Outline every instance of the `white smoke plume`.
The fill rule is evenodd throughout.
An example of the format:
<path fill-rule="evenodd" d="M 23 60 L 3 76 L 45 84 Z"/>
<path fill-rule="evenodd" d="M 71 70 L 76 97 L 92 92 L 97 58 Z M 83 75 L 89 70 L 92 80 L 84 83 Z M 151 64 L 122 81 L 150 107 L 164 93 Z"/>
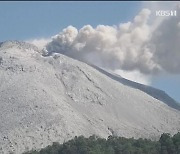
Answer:
<path fill-rule="evenodd" d="M 149 24 L 149 19 L 152 12 L 148 9 L 144 9 L 136 16 L 132 22 L 123 23 L 117 26 L 98 25 L 95 29 L 91 25 L 87 25 L 78 30 L 74 26 L 69 26 L 57 35 L 52 38 L 52 40 L 46 47 L 48 54 L 55 53 L 62 53 L 69 56 L 80 60 L 86 62 L 105 68 L 113 70 L 121 70 L 121 72 L 139 72 L 139 75 L 132 73 L 133 75 L 138 76 L 149 78 L 148 76 L 156 74 L 162 72 L 167 72 L 176 74 L 180 74 L 180 13 L 180 7 L 178 6 L 176 7 L 177 13 L 176 17 L 169 16 L 164 18 L 156 27 L 152 24 L 154 23 Z M 149 83 L 149 81 L 144 80 L 145 83 Z M 161 17 L 158 18 L 161 20 Z"/>
<path fill-rule="evenodd" d="M 180 13 L 180 4 L 177 8 L 177 17 L 172 17 L 172 16 L 166 19 L 164 19 L 154 32 L 154 33 L 151 38 L 150 44 L 152 44 L 154 50 L 150 50 L 153 54 L 153 58 L 154 62 L 160 65 L 162 69 L 170 73 L 177 74 L 179 74 L 180 72 Z"/>
<path fill-rule="evenodd" d="M 51 39 L 47 38 L 42 38 L 38 39 L 32 39 L 25 41 L 32 44 L 38 47 L 40 51 L 41 50 L 44 48 L 45 48 L 46 45 L 50 42 L 51 42 Z"/>
<path fill-rule="evenodd" d="M 149 75 L 146 75 L 141 73 L 137 70 L 130 71 L 126 71 L 118 69 L 119 70 L 115 70 L 114 73 L 120 75 L 122 77 L 132 81 L 147 85 L 150 85 L 151 83 L 151 78 L 153 78 Z"/>

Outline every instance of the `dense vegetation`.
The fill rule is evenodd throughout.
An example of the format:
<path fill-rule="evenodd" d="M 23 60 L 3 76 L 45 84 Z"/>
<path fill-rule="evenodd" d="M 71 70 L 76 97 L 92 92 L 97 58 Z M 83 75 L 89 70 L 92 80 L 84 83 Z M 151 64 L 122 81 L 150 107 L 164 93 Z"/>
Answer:
<path fill-rule="evenodd" d="M 25 154 L 180 154 L 180 132 L 171 137 L 170 134 L 162 134 L 159 140 L 160 141 L 153 141 L 146 139 L 137 139 L 131 138 L 129 139 L 122 137 L 109 136 L 108 139 L 105 139 L 99 138 L 95 136 L 91 136 L 88 138 L 82 137 L 84 136 L 77 137 L 62 144 L 61 144 L 54 142 L 52 145 L 40 150 L 41 151 L 32 151 L 24 153 Z"/>

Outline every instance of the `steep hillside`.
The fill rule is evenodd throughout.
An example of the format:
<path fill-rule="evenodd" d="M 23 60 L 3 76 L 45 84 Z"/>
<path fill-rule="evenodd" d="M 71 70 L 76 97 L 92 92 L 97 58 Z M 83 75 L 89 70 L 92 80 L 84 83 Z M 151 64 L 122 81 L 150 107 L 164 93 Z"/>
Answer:
<path fill-rule="evenodd" d="M 98 66 L 90 65 L 100 71 L 102 73 L 106 75 L 114 80 L 118 81 L 125 85 L 129 86 L 133 88 L 138 89 L 142 91 L 159 100 L 165 103 L 169 106 L 175 109 L 180 110 L 180 104 L 177 102 L 163 91 L 149 86 L 134 82 L 121 77 L 121 76 L 118 75 L 113 73 L 110 73 L 106 71 L 101 68 L 96 67 Z"/>
<path fill-rule="evenodd" d="M 83 135 L 88 136 L 95 134 L 101 137 L 106 137 L 110 135 L 117 135 L 127 137 L 133 137 L 137 138 L 142 137 L 156 138 L 164 132 L 174 134 L 180 131 L 180 113 L 174 102 L 169 99 L 167 104 L 167 99 L 163 100 L 164 95 L 161 95 L 161 99 L 157 99 L 152 95 L 148 93 L 148 86 L 145 91 L 141 88 L 133 88 L 130 81 L 126 80 L 126 85 L 123 78 L 115 79 L 113 76 L 88 65 L 60 54 L 55 54 L 52 56 L 43 57 L 38 49 L 34 45 L 16 41 L 9 41 L 0 44 L 0 124 L 0 153 L 5 154 L 12 152 L 19 154 L 26 150 L 34 148 L 37 149 L 44 147 L 53 142 L 63 142 L 75 136 Z M 156 94 L 153 88 L 151 93 Z M 136 87 L 140 86 L 136 82 Z"/>

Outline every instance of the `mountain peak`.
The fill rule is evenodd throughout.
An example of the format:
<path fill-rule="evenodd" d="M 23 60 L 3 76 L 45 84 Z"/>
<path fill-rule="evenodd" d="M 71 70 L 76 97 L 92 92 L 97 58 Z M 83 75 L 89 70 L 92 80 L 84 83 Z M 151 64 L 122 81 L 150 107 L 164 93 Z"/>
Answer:
<path fill-rule="evenodd" d="M 94 67 L 60 54 L 56 54 L 52 56 L 38 56 L 33 49 L 37 49 L 35 46 L 25 42 L 13 41 L 7 41 L 0 44 L 0 116 L 1 114 L 0 123 L 0 153 L 8 154 L 10 153 L 21 154 L 26 148 L 33 149 L 38 149 L 46 146 L 56 141 L 61 143 L 76 136 L 83 135 L 87 137 L 94 134 L 98 136 L 106 138 L 110 135 L 114 135 L 126 137 L 158 138 L 164 132 L 175 134 L 180 128 L 180 112 L 166 104 L 162 100 L 154 98 L 155 88 L 148 91 L 148 87 L 139 86 L 127 80 L 125 81 L 118 77 Z M 156 95 L 164 98 L 164 93 Z"/>
<path fill-rule="evenodd" d="M 9 41 L 0 42 L 0 47 L 3 48 L 9 48 L 16 47 L 22 49 L 32 49 L 30 50 L 38 51 L 38 48 L 34 45 L 30 43 L 22 41 L 12 40 L 7 40 Z"/>

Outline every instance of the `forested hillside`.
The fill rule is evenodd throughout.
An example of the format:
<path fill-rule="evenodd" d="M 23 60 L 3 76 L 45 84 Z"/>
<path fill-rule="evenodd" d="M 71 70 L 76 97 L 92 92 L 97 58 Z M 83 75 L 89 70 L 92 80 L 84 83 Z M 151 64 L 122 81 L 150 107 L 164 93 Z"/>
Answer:
<path fill-rule="evenodd" d="M 25 154 L 180 154 L 180 132 L 171 137 L 170 134 L 162 134 L 159 140 L 160 141 L 153 141 L 146 139 L 139 138 L 141 139 L 139 139 L 119 137 L 110 136 L 106 139 L 99 138 L 95 136 L 91 136 L 88 138 L 86 138 L 82 136 L 77 137 L 62 144 L 61 144 L 54 142 L 52 145 L 40 150 L 41 151 L 32 151 L 24 153 Z"/>

